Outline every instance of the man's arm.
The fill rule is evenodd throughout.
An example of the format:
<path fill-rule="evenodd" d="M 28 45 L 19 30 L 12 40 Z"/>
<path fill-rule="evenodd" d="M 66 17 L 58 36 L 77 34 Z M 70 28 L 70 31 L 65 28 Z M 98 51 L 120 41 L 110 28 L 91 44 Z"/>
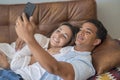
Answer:
<path fill-rule="evenodd" d="M 34 28 L 34 23 L 32 21 L 32 17 L 30 18 L 30 22 L 28 21 L 25 15 L 25 14 L 22 15 L 23 19 L 22 21 L 20 17 L 19 17 L 16 22 L 16 31 L 19 37 L 25 41 L 29 47 L 31 51 L 33 54 L 32 54 L 36 60 L 37 61 L 41 64 L 41 66 L 49 72 L 53 74 L 57 75 L 61 77 L 65 80 L 74 80 L 74 71 L 72 65 L 68 63 L 64 62 L 59 62 L 54 58 L 46 51 L 38 44 L 34 37 L 34 30 L 33 32 Z"/>
<path fill-rule="evenodd" d="M 49 54 L 49 53 L 42 48 L 36 41 L 34 38 L 31 38 L 27 43 L 29 47 L 32 52 L 35 59 L 37 61 L 49 72 L 53 74 L 57 75 L 61 77 L 65 80 L 74 80 L 74 71 L 72 65 L 70 64 L 69 63 L 56 61 L 57 60 L 50 55 Z"/>

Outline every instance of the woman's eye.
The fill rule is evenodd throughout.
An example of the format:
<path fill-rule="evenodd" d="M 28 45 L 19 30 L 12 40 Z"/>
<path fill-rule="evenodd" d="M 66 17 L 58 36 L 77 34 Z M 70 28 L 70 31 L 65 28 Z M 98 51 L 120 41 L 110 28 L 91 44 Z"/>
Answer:
<path fill-rule="evenodd" d="M 60 30 L 56 30 L 56 32 L 60 32 Z"/>
<path fill-rule="evenodd" d="M 65 34 L 63 34 L 63 37 L 66 39 L 69 37 Z"/>

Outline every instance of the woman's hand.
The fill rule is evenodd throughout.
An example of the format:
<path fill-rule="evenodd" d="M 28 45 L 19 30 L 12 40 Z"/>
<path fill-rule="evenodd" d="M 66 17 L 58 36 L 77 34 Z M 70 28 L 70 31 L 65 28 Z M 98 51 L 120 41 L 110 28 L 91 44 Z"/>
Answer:
<path fill-rule="evenodd" d="M 10 67 L 10 63 L 9 65 L 7 57 L 1 50 L 0 52 L 0 66 L 1 68 L 5 68 L 5 69 Z"/>
<path fill-rule="evenodd" d="M 33 55 L 31 55 L 31 60 L 29 64 L 30 65 L 31 65 L 37 61 L 35 60 Z"/>
<path fill-rule="evenodd" d="M 16 27 L 15 27 L 17 34 L 19 37 L 20 38 L 26 42 L 32 40 L 30 39 L 34 38 L 34 34 L 36 26 L 34 22 L 33 17 L 30 17 L 30 20 L 27 19 L 25 13 L 22 14 L 22 20 L 20 16 L 17 18 L 16 23 Z"/>
<path fill-rule="evenodd" d="M 25 43 L 22 39 L 18 37 L 16 41 L 15 50 L 17 51 L 22 49 Z"/>

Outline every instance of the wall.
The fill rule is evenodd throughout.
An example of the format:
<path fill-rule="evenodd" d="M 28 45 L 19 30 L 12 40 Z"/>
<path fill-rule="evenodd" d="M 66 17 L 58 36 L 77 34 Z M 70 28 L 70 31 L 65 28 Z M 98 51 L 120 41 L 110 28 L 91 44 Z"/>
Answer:
<path fill-rule="evenodd" d="M 98 19 L 102 21 L 104 25 L 107 29 L 110 35 L 114 38 L 119 38 L 120 40 L 120 0 L 96 0 L 97 2 L 97 9 Z"/>
<path fill-rule="evenodd" d="M 120 38 L 120 24 L 119 26 L 120 22 L 120 5 L 119 7 L 120 3 L 120 0 L 96 0 L 97 2 L 97 7 L 98 19 L 102 21 L 104 25 L 107 29 L 110 35 L 114 38 Z M 66 0 L 0 0 L 0 4 L 6 4 L 10 3 L 8 4 L 21 3 L 25 3 L 29 1 L 32 2 L 36 3 L 39 2 L 44 2 L 48 1 L 46 2 L 59 1 L 68 1 Z"/>

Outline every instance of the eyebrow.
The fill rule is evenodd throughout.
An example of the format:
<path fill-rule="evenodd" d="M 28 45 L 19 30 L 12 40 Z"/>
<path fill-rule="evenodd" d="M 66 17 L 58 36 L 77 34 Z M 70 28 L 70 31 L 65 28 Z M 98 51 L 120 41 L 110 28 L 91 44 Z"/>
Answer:
<path fill-rule="evenodd" d="M 93 33 L 95 32 L 91 29 L 89 28 L 88 28 L 86 29 L 88 30 Z M 81 30 L 83 27 L 80 27 Z"/>
<path fill-rule="evenodd" d="M 69 38 L 68 34 L 66 32 L 65 35 Z"/>
<path fill-rule="evenodd" d="M 66 33 L 63 34 L 67 35 L 68 39 L 69 37 L 70 36 Z M 60 28 L 58 29 L 62 30 L 64 29 Z"/>
<path fill-rule="evenodd" d="M 86 29 L 90 31 L 93 33 L 95 32 L 91 29 L 89 28 L 88 28 Z"/>

